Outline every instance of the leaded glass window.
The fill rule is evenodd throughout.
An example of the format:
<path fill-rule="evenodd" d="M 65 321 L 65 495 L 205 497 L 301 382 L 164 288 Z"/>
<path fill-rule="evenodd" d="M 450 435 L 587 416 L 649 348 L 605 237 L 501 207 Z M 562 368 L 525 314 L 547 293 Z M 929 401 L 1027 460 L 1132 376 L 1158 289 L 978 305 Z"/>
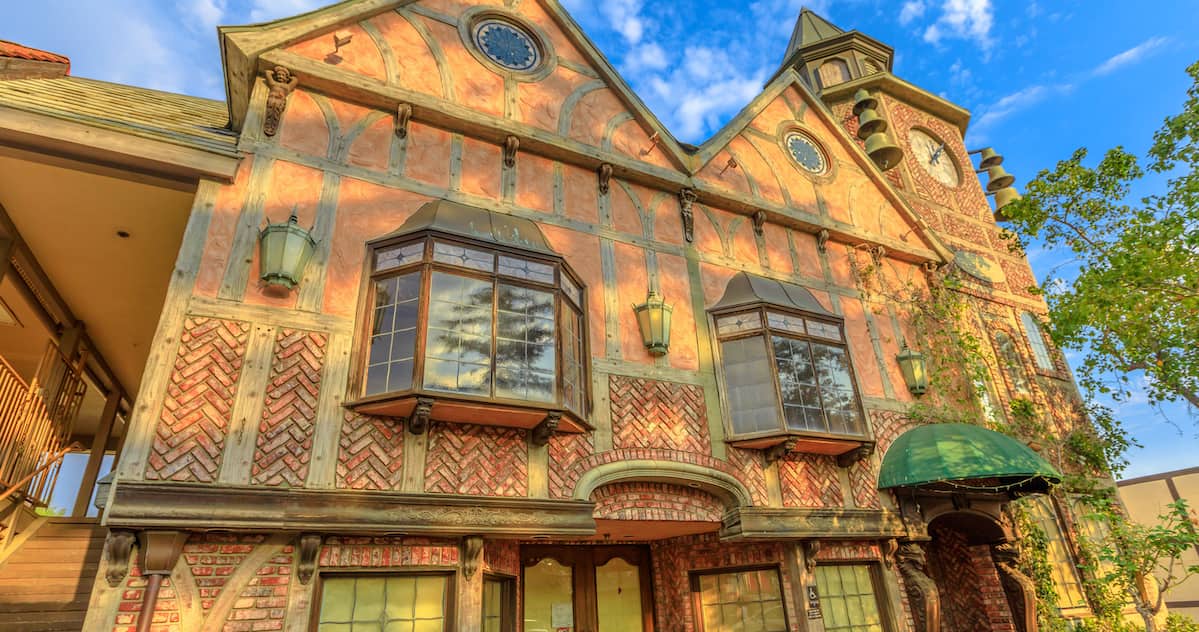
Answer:
<path fill-rule="evenodd" d="M 1030 394 L 1030 385 L 1023 361 L 1011 336 L 1001 331 L 995 334 L 994 340 L 1000 361 L 1001 367 L 1010 380 L 1013 392 L 1017 394 Z"/>
<path fill-rule="evenodd" d="M 1029 312 L 1023 312 L 1020 316 L 1036 362 L 1039 369 L 1048 371 L 1053 370 L 1055 366 L 1037 318 Z"/>
<path fill-rule="evenodd" d="M 511 578 L 493 577 L 484 578 L 483 589 L 482 616 L 482 632 L 511 632 L 514 627 L 514 582 Z"/>
<path fill-rule="evenodd" d="M 448 575 L 422 574 L 345 577 L 331 576 L 322 578 L 320 610 L 317 629 L 321 632 L 440 632 L 450 629 L 448 625 L 447 599 L 449 579 Z"/>
<path fill-rule="evenodd" d="M 707 573 L 693 576 L 693 590 L 698 592 L 701 611 L 702 632 L 786 632 L 787 626 L 778 570 L 772 568 L 739 571 Z"/>
<path fill-rule="evenodd" d="M 884 632 L 876 593 L 874 580 L 870 566 L 858 564 L 818 565 L 815 574 L 826 632 Z"/>
<path fill-rule="evenodd" d="M 529 255 L 446 238 L 429 236 L 380 245 L 374 249 L 368 348 L 359 393 L 372 402 L 385 397 L 416 394 L 522 403 L 584 415 L 588 382 L 583 287 L 562 262 L 539 254 Z"/>
<path fill-rule="evenodd" d="M 1077 570 L 1057 518 L 1057 514 L 1050 501 L 1043 497 L 1030 497 L 1023 502 L 1046 536 L 1048 560 L 1052 568 L 1053 579 L 1058 599 L 1058 608 L 1065 609 L 1083 607 L 1087 605 Z"/>
<path fill-rule="evenodd" d="M 808 433 L 855 436 L 865 435 L 865 423 L 855 385 L 841 324 L 766 308 L 716 316 L 716 330 L 720 339 L 721 361 L 734 436 L 771 432 Z"/>
<path fill-rule="evenodd" d="M 533 36 L 522 27 L 507 20 L 496 18 L 481 19 L 473 28 L 474 45 L 491 61 L 505 69 L 520 72 L 534 71 L 541 63 L 542 53 Z"/>

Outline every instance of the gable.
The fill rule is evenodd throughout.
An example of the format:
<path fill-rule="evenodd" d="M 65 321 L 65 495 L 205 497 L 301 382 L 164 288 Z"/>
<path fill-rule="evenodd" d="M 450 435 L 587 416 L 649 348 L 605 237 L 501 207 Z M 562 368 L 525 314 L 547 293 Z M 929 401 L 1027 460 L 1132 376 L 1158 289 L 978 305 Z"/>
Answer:
<path fill-rule="evenodd" d="M 457 0 L 423 0 L 385 4 L 364 0 L 358 3 L 345 3 L 311 15 L 314 23 L 324 18 L 322 27 L 290 39 L 284 38 L 258 52 L 262 66 L 279 61 L 303 74 L 305 68 L 319 69 L 325 78 L 369 91 L 393 89 L 435 99 L 478 115 L 481 125 L 501 122 L 529 132 L 517 136 L 555 135 L 595 149 L 597 154 L 607 152 L 675 173 L 684 169 L 687 162 L 679 145 L 627 86 L 556 2 L 539 0 L 511 3 L 464 2 Z M 489 16 L 512 20 L 540 42 L 542 62 L 537 71 L 509 73 L 490 61 L 473 41 L 472 28 Z M 275 23 L 261 27 L 254 36 L 264 41 L 264 33 L 282 27 Z M 225 39 L 234 43 L 247 36 L 231 30 Z M 291 32 L 303 31 L 294 17 L 285 27 Z M 337 21 L 325 14 L 340 9 L 345 14 Z M 339 47 L 335 45 L 335 36 L 351 39 Z M 357 14 L 346 9 L 361 5 L 365 9 Z"/>
<path fill-rule="evenodd" d="M 856 228 L 858 232 L 937 251 L 940 243 L 927 230 L 925 225 L 887 183 L 885 178 L 865 155 L 857 143 L 838 126 L 826 108 L 809 93 L 792 71 L 772 84 L 720 132 L 701 147 L 695 158 L 697 166 L 694 179 L 712 187 L 758 200 L 765 206 L 778 206 L 829 219 L 836 223 Z M 799 167 L 784 146 L 784 138 L 790 131 L 798 131 L 812 138 L 823 149 L 828 167 L 825 173 L 815 176 Z"/>

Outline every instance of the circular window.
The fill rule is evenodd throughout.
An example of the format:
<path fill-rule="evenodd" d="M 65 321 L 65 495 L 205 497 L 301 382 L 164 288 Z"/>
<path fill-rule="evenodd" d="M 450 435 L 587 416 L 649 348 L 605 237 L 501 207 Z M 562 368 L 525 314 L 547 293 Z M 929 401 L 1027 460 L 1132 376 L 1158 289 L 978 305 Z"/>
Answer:
<path fill-rule="evenodd" d="M 529 72 L 534 70 L 541 64 L 542 58 L 541 49 L 532 35 L 523 28 L 506 20 L 490 17 L 478 21 L 474 26 L 473 33 L 474 43 L 489 60 L 506 69 L 518 72 Z"/>
<path fill-rule="evenodd" d="M 787 134 L 784 141 L 786 149 L 798 165 L 807 171 L 814 174 L 821 174 L 827 170 L 827 161 L 824 153 L 817 143 L 805 134 L 794 131 Z"/>

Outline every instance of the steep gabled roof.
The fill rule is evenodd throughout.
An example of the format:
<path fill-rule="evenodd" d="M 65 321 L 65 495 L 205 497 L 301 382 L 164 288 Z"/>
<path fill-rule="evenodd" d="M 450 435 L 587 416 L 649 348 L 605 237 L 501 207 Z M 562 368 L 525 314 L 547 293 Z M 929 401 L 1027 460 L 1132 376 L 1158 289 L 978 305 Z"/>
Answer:
<path fill-rule="evenodd" d="M 789 59 L 792 54 L 802 47 L 808 46 L 819 41 L 832 38 L 845 33 L 845 31 L 834 25 L 808 8 L 803 7 L 797 21 L 783 59 Z"/>

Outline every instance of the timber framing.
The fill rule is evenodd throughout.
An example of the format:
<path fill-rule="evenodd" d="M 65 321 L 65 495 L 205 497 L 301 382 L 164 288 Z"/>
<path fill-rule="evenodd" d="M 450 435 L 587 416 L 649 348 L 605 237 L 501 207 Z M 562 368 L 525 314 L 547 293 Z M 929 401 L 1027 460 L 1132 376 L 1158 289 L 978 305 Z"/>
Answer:
<path fill-rule="evenodd" d="M 592 503 L 586 501 L 423 494 L 369 491 L 296 489 L 178 483 L 157 483 L 121 480 L 115 486 L 113 503 L 105 521 L 110 528 L 184 528 L 196 531 L 218 530 L 261 531 L 265 524 L 278 531 L 374 534 L 405 534 L 439 536 L 483 535 L 528 537 L 541 536 L 588 536 L 596 533 Z"/>
<path fill-rule="evenodd" d="M 899 514 L 885 510 L 846 509 L 834 508 L 786 508 L 740 507 L 727 512 L 723 518 L 720 534 L 723 539 L 883 539 L 906 536 L 907 532 Z"/>

